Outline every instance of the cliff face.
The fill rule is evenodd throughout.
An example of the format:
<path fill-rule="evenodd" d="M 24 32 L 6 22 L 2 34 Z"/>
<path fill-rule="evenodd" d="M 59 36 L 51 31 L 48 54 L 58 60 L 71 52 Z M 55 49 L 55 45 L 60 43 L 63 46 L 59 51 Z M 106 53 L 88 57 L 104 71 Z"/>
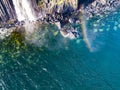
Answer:
<path fill-rule="evenodd" d="M 85 7 L 84 6 L 84 11 L 87 17 L 91 16 L 91 14 L 90 12 L 97 14 L 95 13 L 101 13 L 101 9 L 103 11 L 107 10 L 104 8 L 108 8 L 109 10 L 110 6 L 112 8 L 116 6 L 119 6 L 120 1 L 118 0 L 0 0 L 0 23 L 7 22 L 8 20 L 15 19 L 15 20 L 18 19 L 18 14 L 17 16 L 18 12 L 17 14 L 18 10 L 21 14 L 22 17 L 23 15 L 25 19 L 26 18 L 26 13 L 29 13 L 30 10 L 36 18 L 46 17 L 47 14 L 53 15 L 53 17 L 55 17 L 54 13 L 57 13 L 62 15 L 67 13 L 67 14 L 77 10 L 81 8 L 80 7 L 83 3 Z M 27 2 L 26 5 L 22 6 L 22 3 L 26 2 L 25 1 L 30 3 L 31 11 L 29 8 L 25 8 L 27 7 Z M 16 7 L 15 1 L 20 3 L 17 3 L 19 8 L 16 11 L 15 5 Z M 32 14 L 28 14 L 30 15 L 27 15 L 28 17 Z"/>
<path fill-rule="evenodd" d="M 78 7 L 78 0 L 39 0 L 38 6 L 41 10 L 42 8 L 42 11 L 46 11 L 48 13 L 55 12 L 59 13 L 66 12 L 69 8 L 69 11 L 74 10 L 76 10 Z"/>
<path fill-rule="evenodd" d="M 15 19 L 16 18 L 16 14 L 14 8 L 12 0 L 0 0 L 0 21 L 6 21 L 11 19 Z"/>
<path fill-rule="evenodd" d="M 13 19 L 17 19 L 17 15 L 15 9 L 14 1 L 18 1 L 16 0 L 0 0 L 0 22 L 7 22 L 9 20 Z M 37 2 L 34 0 L 29 0 L 32 2 L 32 6 L 35 11 L 38 12 L 37 6 Z M 21 2 L 24 1 L 26 0 L 24 0 L 17 0 Z M 17 3 L 19 4 L 21 3 Z M 20 6 L 22 5 L 18 5 Z M 21 12 L 22 12 L 22 11 L 21 10 Z"/>
<path fill-rule="evenodd" d="M 59 13 L 67 11 L 69 8 L 70 12 L 72 10 L 74 10 L 78 8 L 78 0 L 30 0 L 31 3 L 32 1 L 32 7 L 36 13 L 36 15 L 37 17 L 40 11 L 41 10 L 45 12 L 46 13 L 50 13 L 54 11 Z M 2 21 L 6 22 L 7 20 L 16 19 L 17 17 L 15 9 L 14 0 L 0 0 L 0 21 L 4 22 Z M 23 3 L 21 2 L 25 0 L 20 0 L 21 3 Z M 19 6 L 21 6 L 20 4 Z M 18 2 L 19 0 L 17 1 Z"/>
<path fill-rule="evenodd" d="M 95 0 L 94 2 L 90 4 L 84 9 L 84 13 L 87 19 L 88 19 L 94 16 L 100 16 L 100 17 L 105 14 L 108 14 L 112 11 L 117 10 L 115 9 L 120 8 L 120 0 Z"/>

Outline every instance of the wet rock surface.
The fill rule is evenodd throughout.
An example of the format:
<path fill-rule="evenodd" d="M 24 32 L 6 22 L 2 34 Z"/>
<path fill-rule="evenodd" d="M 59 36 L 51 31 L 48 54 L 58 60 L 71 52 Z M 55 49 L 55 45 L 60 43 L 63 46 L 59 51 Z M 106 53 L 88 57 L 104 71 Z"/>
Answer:
<path fill-rule="evenodd" d="M 9 36 L 15 29 L 15 27 L 13 27 L 8 29 L 6 28 L 0 28 L 0 39 L 4 39 L 4 38 Z"/>
<path fill-rule="evenodd" d="M 79 37 L 82 38 L 82 35 L 80 29 L 76 26 L 72 24 L 68 24 L 64 26 L 60 31 L 61 34 L 65 37 L 72 39 L 79 38 Z"/>
<path fill-rule="evenodd" d="M 96 0 L 87 6 L 85 6 L 84 10 L 84 14 L 86 17 L 88 19 L 94 16 L 102 16 L 102 15 L 110 12 L 115 10 L 117 10 L 115 9 L 120 7 L 120 0 Z"/>
<path fill-rule="evenodd" d="M 54 0 L 38 0 L 37 5 L 34 1 L 33 6 L 38 17 L 36 21 L 28 21 L 27 22 L 32 23 L 37 22 L 41 24 L 55 24 L 58 28 L 64 37 L 68 37 L 67 36 L 71 38 L 75 38 L 79 36 L 81 37 L 79 32 L 78 29 L 73 26 L 72 27 L 72 23 L 74 25 L 81 24 L 81 20 L 80 16 L 85 15 L 86 19 L 88 19 L 94 16 L 101 16 L 106 13 L 114 10 L 120 6 L 120 0 L 93 0 L 91 1 L 87 0 L 83 2 L 81 2 L 78 0 L 73 1 L 73 0 Z M 15 16 L 11 21 L 11 19 L 7 21 L 7 20 L 0 20 L 0 29 L 1 31 L 4 27 L 5 29 L 5 31 L 11 28 L 15 27 L 24 26 L 26 22 L 26 21 L 18 21 Z M 0 7 L 5 6 L 2 0 L 0 3 L 3 6 L 0 6 Z M 7 0 L 4 0 L 7 2 L 12 3 Z M 68 28 L 68 26 L 69 24 L 71 28 Z M 12 7 L 14 11 L 14 7 L 12 5 Z M 0 10 L 4 10 L 2 9 L 0 9 Z M 5 14 L 7 13 L 6 11 Z M 1 19 L 1 15 L 0 17 Z"/>
<path fill-rule="evenodd" d="M 87 18 L 89 18 L 95 15 L 99 15 L 106 12 L 106 11 L 110 11 L 115 9 L 116 8 L 120 6 L 120 0 L 87 0 L 83 1 L 77 0 L 36 0 L 35 2 L 31 1 L 32 4 L 38 18 L 38 21 L 43 22 L 52 23 L 50 22 L 60 21 L 65 20 L 63 21 L 67 22 L 71 16 L 75 16 L 75 12 L 77 14 L 77 10 L 78 12 L 81 8 L 82 5 L 83 7 L 84 13 Z M 14 6 L 12 0 L 1 0 L 0 3 L 0 27 L 4 27 L 4 23 L 7 23 L 7 21 L 12 19 L 16 20 L 17 16 L 16 15 Z M 78 15 L 76 15 L 77 16 L 78 18 Z M 71 18 L 70 21 L 72 20 Z"/>

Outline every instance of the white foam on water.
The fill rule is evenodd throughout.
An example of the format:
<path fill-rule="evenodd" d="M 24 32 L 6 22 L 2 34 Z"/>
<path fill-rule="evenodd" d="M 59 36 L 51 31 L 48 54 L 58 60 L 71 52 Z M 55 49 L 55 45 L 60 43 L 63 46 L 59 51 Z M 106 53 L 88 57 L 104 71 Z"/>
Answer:
<path fill-rule="evenodd" d="M 94 50 L 91 48 L 91 43 L 88 38 L 88 39 L 87 28 L 86 28 L 86 20 L 84 16 L 81 16 L 81 28 L 82 28 L 83 38 L 87 46 L 91 52 Z M 81 12 L 84 13 L 84 12 Z M 82 10 L 83 11 L 83 10 Z"/>

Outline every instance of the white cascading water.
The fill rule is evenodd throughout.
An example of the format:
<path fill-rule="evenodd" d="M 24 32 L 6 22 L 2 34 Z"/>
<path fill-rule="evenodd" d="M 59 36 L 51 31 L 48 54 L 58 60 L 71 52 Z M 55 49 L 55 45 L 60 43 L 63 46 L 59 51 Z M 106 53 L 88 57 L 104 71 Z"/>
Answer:
<path fill-rule="evenodd" d="M 93 50 L 91 46 L 91 43 L 88 37 L 86 25 L 86 20 L 84 16 L 84 12 L 83 7 L 85 6 L 82 6 L 81 9 L 81 11 L 83 15 L 81 17 L 81 26 L 84 40 L 86 44 L 90 51 L 94 51 Z"/>
<path fill-rule="evenodd" d="M 36 20 L 36 16 L 33 8 L 32 9 L 32 5 L 31 0 L 13 0 L 13 2 L 17 16 L 18 20 L 21 21 L 23 20 L 32 21 Z"/>

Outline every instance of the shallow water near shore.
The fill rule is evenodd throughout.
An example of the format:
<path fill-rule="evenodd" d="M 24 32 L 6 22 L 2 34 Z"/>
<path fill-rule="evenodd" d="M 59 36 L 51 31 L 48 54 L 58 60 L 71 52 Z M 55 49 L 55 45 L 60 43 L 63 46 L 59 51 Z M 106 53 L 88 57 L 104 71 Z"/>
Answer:
<path fill-rule="evenodd" d="M 120 33 L 120 12 L 116 11 L 106 16 L 97 18 L 96 20 L 96 17 L 87 22 L 87 28 L 89 28 L 87 31 L 89 40 L 90 40 L 92 52 L 89 51 L 85 42 L 81 39 L 69 40 L 71 39 L 64 38 L 57 32 L 53 29 L 56 29 L 50 27 L 50 31 L 47 30 L 42 33 L 44 37 L 45 38 L 39 37 L 39 42 L 34 43 L 30 43 L 26 42 L 24 37 L 20 34 L 16 32 L 14 32 L 11 36 L 0 42 L 0 89 L 5 90 L 119 90 L 120 88 Z M 41 40 L 43 44 L 39 48 L 39 44 Z M 35 37 L 37 37 L 36 34 L 35 33 Z"/>

